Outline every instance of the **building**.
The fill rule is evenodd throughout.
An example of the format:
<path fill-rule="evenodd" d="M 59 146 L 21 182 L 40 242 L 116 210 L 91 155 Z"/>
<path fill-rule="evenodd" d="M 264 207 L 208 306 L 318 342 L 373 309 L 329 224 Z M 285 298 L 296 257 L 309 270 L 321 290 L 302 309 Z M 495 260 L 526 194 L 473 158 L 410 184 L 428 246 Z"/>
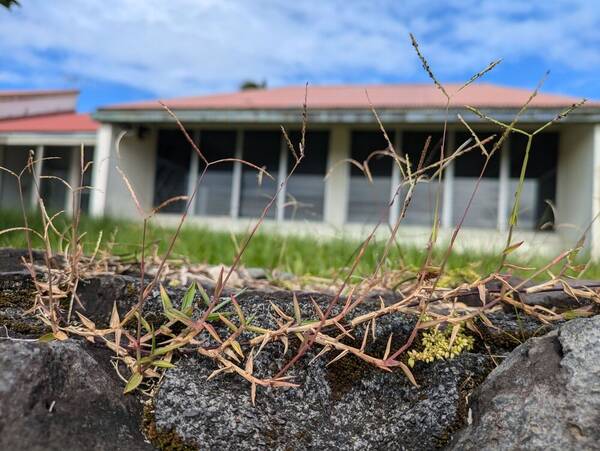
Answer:
<path fill-rule="evenodd" d="M 485 84 L 473 84 L 456 96 L 446 115 L 444 95 L 432 85 L 322 86 L 308 87 L 309 129 L 305 159 L 269 214 L 269 220 L 290 230 L 358 233 L 379 218 L 401 178 L 391 159 L 381 158 L 371 160 L 372 184 L 354 165 L 337 163 L 349 158 L 362 161 L 373 151 L 387 147 L 368 104 L 367 93 L 397 148 L 418 162 L 425 139 L 431 134 L 433 146 L 439 146 L 444 120 L 448 119 L 447 149 L 454 149 L 468 138 L 467 130 L 456 119 L 459 111 L 481 136 L 498 132 L 498 128 L 463 109 L 463 104 L 477 107 L 499 120 L 509 123 L 530 95 L 528 91 Z M 237 157 L 267 168 L 278 180 L 264 180 L 259 187 L 255 170 L 239 163 L 227 163 L 207 173 L 192 209 L 192 216 L 216 227 L 231 228 L 259 215 L 268 197 L 274 193 L 292 161 L 278 126 L 283 125 L 297 137 L 305 91 L 304 86 L 242 91 L 236 93 L 164 100 L 184 124 L 209 160 Z M 574 244 L 600 208 L 600 104 L 591 102 L 535 138 L 521 202 L 519 233 L 533 249 L 550 251 Z M 201 168 L 199 158 L 174 124 L 173 119 L 157 101 L 112 106 L 100 109 L 94 117 L 102 124 L 98 133 L 97 158 L 107 163 L 96 166 L 94 182 L 99 189 L 92 198 L 92 213 L 125 216 L 136 214 L 115 169 L 115 141 L 123 131 L 127 131 L 120 143 L 120 164 L 134 186 L 142 205 L 146 210 L 172 196 L 190 194 Z M 460 244 L 483 248 L 503 246 L 510 208 L 524 155 L 525 137 L 513 133 L 500 153 L 491 162 L 466 219 Z M 447 234 L 459 222 L 484 161 L 479 152 L 472 152 L 456 160 L 445 173 L 441 188 L 441 224 Z M 417 243 L 426 241 L 432 221 L 438 182 L 418 184 L 400 237 Z M 532 131 L 580 99 L 540 93 L 519 120 L 519 126 Z M 591 245 L 600 254 L 600 225 L 593 223 Z M 181 213 L 183 203 L 169 205 L 168 214 Z M 393 221 L 398 215 L 400 202 L 396 203 L 387 219 Z M 450 93 L 458 86 L 448 86 Z"/>
<path fill-rule="evenodd" d="M 76 114 L 77 90 L 49 90 L 47 91 L 24 91 L 0 92 L 0 166 L 18 174 L 26 167 L 30 153 L 34 156 L 36 181 L 26 172 L 22 178 L 22 185 L 25 203 L 29 206 L 36 205 L 38 192 L 42 195 L 49 209 L 70 211 L 73 205 L 72 194 L 63 183 L 52 177 L 59 177 L 73 186 L 79 186 L 81 175 L 81 150 L 83 145 L 85 163 L 93 158 L 98 124 L 88 114 Z M 0 170 L 0 208 L 7 209 L 20 208 L 17 180 L 7 172 Z M 80 200 L 84 209 L 88 208 L 90 192 L 84 191 Z M 91 170 L 84 174 L 83 180 L 85 185 L 91 185 Z M 33 189 L 36 182 L 41 189 Z"/>
<path fill-rule="evenodd" d="M 373 104 L 396 148 L 417 163 L 427 136 L 433 137 L 427 159 L 438 159 L 444 120 L 448 120 L 445 148 L 452 152 L 470 137 L 467 130 L 456 117 L 459 112 L 481 137 L 502 133 L 497 126 L 465 110 L 464 105 L 474 106 L 502 122 L 510 123 L 531 93 L 525 90 L 475 83 L 456 95 L 446 111 L 446 98 L 432 85 L 313 86 L 308 88 L 308 128 L 305 159 L 271 209 L 266 222 L 267 229 L 326 235 L 364 235 L 383 214 L 391 224 L 398 217 L 401 201 L 386 212 L 386 208 L 402 177 L 390 158 L 370 159 L 371 182 L 348 159 L 363 161 L 368 155 L 387 146 L 370 109 Z M 241 159 L 267 169 L 275 178 L 257 177 L 257 171 L 239 162 L 229 161 L 213 167 L 205 174 L 191 212 L 190 221 L 225 230 L 243 230 L 258 216 L 285 176 L 293 161 L 279 127 L 283 125 L 290 133 L 293 141 L 298 141 L 305 87 L 297 86 L 163 100 L 180 119 L 209 161 L 231 158 Z M 158 100 L 102 107 L 93 116 L 100 124 L 96 135 L 90 214 L 132 218 L 140 217 L 117 167 L 125 173 L 143 209 L 149 211 L 170 197 L 191 194 L 204 165 Z M 600 103 L 590 102 L 535 137 L 522 196 L 517 238 L 526 240 L 523 251 L 550 252 L 574 245 L 600 208 Z M 508 218 L 523 160 L 526 140 L 524 136 L 514 132 L 490 163 L 464 223 L 457 245 L 482 250 L 502 249 L 505 244 Z M 398 240 L 419 245 L 427 241 L 438 197 L 443 240 L 447 238 L 462 216 L 474 188 L 484 160 L 477 150 L 457 158 L 447 169 L 441 182 L 418 183 Z M 519 120 L 520 127 L 531 132 L 580 99 L 540 93 Z M 158 216 L 159 221 L 172 222 L 183 212 L 184 202 L 170 203 Z M 600 256 L 600 223 L 592 223 L 588 243 L 596 256 Z M 448 92 L 455 92 L 459 85 L 447 85 Z"/>

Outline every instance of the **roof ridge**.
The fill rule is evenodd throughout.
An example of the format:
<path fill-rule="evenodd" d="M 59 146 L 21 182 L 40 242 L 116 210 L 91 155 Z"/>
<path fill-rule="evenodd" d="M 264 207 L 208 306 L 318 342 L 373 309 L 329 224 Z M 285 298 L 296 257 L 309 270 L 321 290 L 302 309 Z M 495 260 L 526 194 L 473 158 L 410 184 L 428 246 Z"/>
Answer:
<path fill-rule="evenodd" d="M 11 97 L 17 97 L 40 96 L 47 96 L 65 94 L 79 94 L 80 90 L 75 88 L 70 89 L 50 89 L 28 90 L 24 89 L 10 90 L 0 90 L 0 98 Z"/>
<path fill-rule="evenodd" d="M 15 120 L 34 119 L 65 115 L 79 115 L 83 114 L 91 117 L 90 113 L 80 113 L 75 110 L 71 110 L 67 111 L 45 112 L 40 113 L 21 116 L 12 116 L 0 118 L 0 122 Z"/>

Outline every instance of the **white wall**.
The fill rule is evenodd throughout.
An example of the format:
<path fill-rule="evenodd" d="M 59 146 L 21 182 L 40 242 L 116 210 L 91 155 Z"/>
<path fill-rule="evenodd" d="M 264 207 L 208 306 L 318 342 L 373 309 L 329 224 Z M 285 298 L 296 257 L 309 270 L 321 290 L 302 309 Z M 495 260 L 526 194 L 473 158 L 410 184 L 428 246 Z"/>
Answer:
<path fill-rule="evenodd" d="M 107 187 L 107 196 L 109 200 L 106 205 L 105 214 L 109 216 L 122 217 L 140 218 L 140 214 L 123 177 L 118 171 L 117 166 L 125 174 L 142 208 L 146 213 L 150 212 L 153 203 L 156 162 L 156 132 L 152 129 L 146 129 L 142 136 L 138 135 L 137 130 L 133 129 L 124 135 L 110 160 L 110 166 L 109 183 Z"/>
<path fill-rule="evenodd" d="M 600 216 L 600 124 L 596 124 L 594 125 L 593 172 L 592 176 L 593 184 L 592 207 L 592 217 L 594 221 L 592 225 L 592 241 L 591 245 L 593 258 L 600 261 L 600 225 L 598 216 Z"/>
<path fill-rule="evenodd" d="M 67 92 L 48 95 L 26 95 L 4 96 L 0 96 L 0 119 L 20 117 L 44 114 L 48 114 L 70 112 L 75 112 L 78 92 Z"/>
<path fill-rule="evenodd" d="M 145 128 L 141 134 L 137 128 L 125 132 L 117 126 L 108 124 L 102 124 L 98 132 L 93 169 L 93 185 L 96 189 L 92 193 L 90 210 L 92 215 L 97 216 L 105 215 L 113 217 L 142 219 L 123 177 L 117 168 L 120 168 L 127 178 L 142 208 L 147 212 L 152 209 L 156 159 L 156 130 Z"/>
<path fill-rule="evenodd" d="M 599 177 L 594 172 L 594 125 L 574 125 L 562 128 L 560 136 L 560 142 L 557 179 L 557 210 L 556 227 L 563 247 L 568 248 L 574 246 L 590 223 L 592 219 L 594 182 L 594 176 Z M 587 239 L 587 246 L 591 245 L 591 239 Z"/>

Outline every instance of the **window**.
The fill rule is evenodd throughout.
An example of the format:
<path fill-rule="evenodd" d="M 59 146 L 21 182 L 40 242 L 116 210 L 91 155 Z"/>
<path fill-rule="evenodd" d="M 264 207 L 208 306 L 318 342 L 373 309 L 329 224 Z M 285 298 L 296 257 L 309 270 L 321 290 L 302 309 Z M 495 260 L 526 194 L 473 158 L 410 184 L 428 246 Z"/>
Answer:
<path fill-rule="evenodd" d="M 157 206 L 169 199 L 178 196 L 187 195 L 188 185 L 188 177 L 192 148 L 186 138 L 180 130 L 160 130 L 158 136 L 157 161 L 155 179 L 154 206 Z M 160 211 L 164 213 L 180 213 L 184 211 L 185 205 L 185 201 L 179 201 L 169 204 Z"/>
<path fill-rule="evenodd" d="M 482 178 L 464 221 L 463 226 L 470 227 L 495 228 L 498 223 L 498 207 L 500 187 L 500 151 L 497 151 L 490 161 Z M 452 224 L 457 226 L 463 216 L 476 185 L 485 161 L 485 157 L 479 148 L 475 148 L 458 157 L 453 161 L 454 167 Z M 468 133 L 456 133 L 455 140 L 455 149 L 472 137 Z M 492 134 L 476 134 L 481 141 L 487 138 Z M 486 143 L 486 150 L 491 150 L 494 143 Z M 472 139 L 471 145 L 475 143 Z"/>
<path fill-rule="evenodd" d="M 329 132 L 307 132 L 305 138 L 305 156 L 286 186 L 286 195 L 284 215 L 285 219 L 298 219 L 319 221 L 323 219 L 324 195 L 325 184 L 324 179 L 326 172 L 329 136 Z M 289 136 L 296 150 L 301 139 L 301 132 L 292 132 Z M 290 150 L 286 148 L 288 156 L 288 172 L 294 166 L 295 159 Z"/>
<path fill-rule="evenodd" d="M 437 176 L 433 179 L 429 179 L 434 173 L 436 168 L 428 170 L 425 174 L 426 178 L 415 186 L 411 202 L 409 206 L 404 221 L 405 224 L 429 226 L 433 224 L 436 204 L 436 199 L 439 191 L 439 209 L 438 214 L 441 215 L 443 204 L 443 196 L 441 190 L 444 185 L 440 186 Z M 421 158 L 423 158 L 422 168 L 434 164 L 440 160 L 440 151 L 442 143 L 442 133 L 425 131 L 421 132 L 412 131 L 403 133 L 402 148 L 402 152 L 407 155 L 411 163 L 411 167 L 414 172 L 418 169 Z M 427 150 L 424 154 L 424 147 L 428 137 L 432 138 Z M 400 201 L 401 205 L 403 201 L 403 195 Z M 402 193 L 407 193 L 405 188 Z"/>
<path fill-rule="evenodd" d="M 368 165 L 372 177 L 372 181 L 357 167 L 353 163 L 351 166 L 348 211 L 348 222 L 364 222 L 371 223 L 379 221 L 382 213 L 389 205 L 391 189 L 391 180 L 393 160 L 390 156 L 376 155 L 370 158 Z M 354 131 L 351 136 L 351 158 L 362 164 L 374 152 L 387 149 L 389 145 L 380 131 Z M 393 143 L 395 133 L 390 133 L 389 137 Z"/>
<path fill-rule="evenodd" d="M 243 141 L 243 160 L 265 169 L 275 180 L 261 174 L 255 169 L 243 164 L 242 173 L 240 207 L 239 216 L 244 217 L 257 217 L 261 215 L 264 208 L 277 191 L 277 180 L 282 143 L 280 132 L 276 131 L 245 131 Z M 272 218 L 276 217 L 276 206 L 274 202 L 266 217 Z"/>
<path fill-rule="evenodd" d="M 85 213 L 89 212 L 91 190 L 89 188 L 79 191 L 81 212 Z M 94 153 L 94 146 L 86 146 L 84 149 L 84 158 L 83 162 L 84 168 L 91 161 L 93 161 Z M 92 171 L 93 163 L 88 166 L 86 171 L 83 176 L 83 180 L 81 182 L 81 186 L 92 186 Z M 74 149 L 77 153 L 77 183 L 79 183 L 81 168 L 81 164 L 80 157 L 81 159 L 80 149 Z"/>
<path fill-rule="evenodd" d="M 203 216 L 222 216 L 230 214 L 233 177 L 233 162 L 223 162 L 209 168 L 199 186 L 195 202 L 195 214 Z M 206 159 L 210 162 L 235 157 L 236 137 L 236 132 L 230 131 L 200 131 L 200 148 Z M 204 168 L 204 163 L 200 160 L 199 165 L 200 173 Z"/>
<path fill-rule="evenodd" d="M 70 202 L 70 194 L 65 184 L 58 179 L 68 182 L 70 182 L 70 173 L 72 153 L 75 149 L 72 147 L 48 147 L 44 147 L 44 160 L 42 164 L 42 175 L 49 178 L 40 178 L 40 193 L 46 208 L 50 211 L 58 211 L 66 209 L 67 202 Z"/>
<path fill-rule="evenodd" d="M 17 179 L 5 171 L 0 171 L 0 207 L 10 209 L 20 209 L 20 204 Z M 17 174 L 26 167 L 29 153 L 29 148 L 25 147 L 6 146 L 0 148 L 0 165 L 16 173 Z M 30 202 L 33 186 L 33 181 L 31 176 L 26 172 L 22 179 L 22 185 L 24 200 L 27 206 Z"/>
<path fill-rule="evenodd" d="M 542 228 L 546 230 L 554 223 L 553 213 L 547 201 L 554 203 L 556 198 L 556 172 L 558 160 L 558 133 L 542 133 L 533 137 L 525 179 L 521 196 L 518 218 L 518 227 L 524 229 L 538 229 Z M 516 191 L 525 154 L 527 137 L 521 134 L 513 133 L 510 138 L 510 181 L 509 185 L 511 195 Z"/>

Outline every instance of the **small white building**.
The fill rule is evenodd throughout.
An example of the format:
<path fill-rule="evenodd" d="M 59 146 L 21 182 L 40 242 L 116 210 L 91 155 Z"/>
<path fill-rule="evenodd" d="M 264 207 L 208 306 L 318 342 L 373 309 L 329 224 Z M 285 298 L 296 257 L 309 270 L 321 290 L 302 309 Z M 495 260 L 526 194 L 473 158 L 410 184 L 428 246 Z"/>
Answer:
<path fill-rule="evenodd" d="M 34 155 L 36 181 L 49 209 L 69 211 L 72 207 L 72 194 L 64 184 L 54 179 L 39 176 L 60 177 L 72 186 L 80 186 L 81 148 L 84 148 L 85 161 L 92 160 L 98 125 L 88 114 L 77 114 L 76 109 L 78 90 L 48 90 L 46 91 L 0 91 L 0 166 L 16 173 L 21 172 L 27 164 L 30 154 Z M 20 203 L 16 178 L 0 169 L 0 209 L 13 209 L 20 208 Z M 23 193 L 28 206 L 36 205 L 38 192 L 34 187 L 34 181 L 27 171 L 22 178 Z M 82 207 L 88 209 L 90 191 L 82 193 Z M 91 185 L 91 170 L 84 174 L 84 185 Z"/>
<path fill-rule="evenodd" d="M 459 112 L 481 137 L 503 133 L 499 127 L 469 112 L 464 105 L 475 107 L 499 121 L 510 123 L 530 95 L 530 91 L 487 84 L 473 84 L 454 97 L 447 110 L 445 97 L 432 85 L 313 86 L 308 88 L 308 128 L 305 159 L 271 209 L 266 222 L 267 229 L 315 235 L 363 236 L 383 214 L 386 222 L 394 223 L 402 202 L 397 201 L 387 213 L 386 208 L 402 177 L 390 158 L 371 158 L 372 183 L 347 159 L 362 161 L 374 151 L 388 147 L 370 109 L 373 104 L 398 152 L 406 154 L 416 165 L 428 135 L 433 139 L 426 158 L 431 162 L 439 158 L 443 124 L 447 121 L 446 152 L 452 152 L 469 138 L 468 130 L 456 118 Z M 266 168 L 276 179 L 258 178 L 256 170 L 235 161 L 212 167 L 203 179 L 189 221 L 224 230 L 244 230 L 261 212 L 294 161 L 284 141 L 280 128 L 282 124 L 298 142 L 305 88 L 298 86 L 163 100 L 178 116 L 209 161 L 225 158 L 239 158 Z M 520 252 L 551 252 L 573 246 L 589 226 L 588 243 L 595 257 L 600 257 L 600 223 L 591 221 L 600 210 L 600 103 L 589 102 L 535 137 L 521 201 L 517 239 L 527 241 Z M 169 113 L 156 101 L 101 107 L 93 116 L 100 124 L 96 135 L 91 130 L 85 139 L 95 136 L 95 147 L 90 214 L 140 218 L 117 167 L 125 172 L 146 212 L 171 197 L 191 194 L 204 165 L 180 131 Z M 508 219 L 524 156 L 525 137 L 514 132 L 490 163 L 459 235 L 458 245 L 483 251 L 504 248 Z M 427 241 L 439 192 L 439 211 L 443 237 L 447 238 L 462 216 L 485 158 L 476 150 L 457 159 L 445 171 L 442 182 L 419 183 L 399 233 L 399 242 L 419 245 Z M 540 93 L 519 119 L 518 127 L 532 132 L 580 99 Z M 170 204 L 157 218 L 167 223 L 176 219 L 184 209 L 183 201 Z M 0 144 L 10 145 L 17 135 L 6 129 L 0 119 Z M 446 89 L 452 94 L 459 86 L 450 85 Z"/>

